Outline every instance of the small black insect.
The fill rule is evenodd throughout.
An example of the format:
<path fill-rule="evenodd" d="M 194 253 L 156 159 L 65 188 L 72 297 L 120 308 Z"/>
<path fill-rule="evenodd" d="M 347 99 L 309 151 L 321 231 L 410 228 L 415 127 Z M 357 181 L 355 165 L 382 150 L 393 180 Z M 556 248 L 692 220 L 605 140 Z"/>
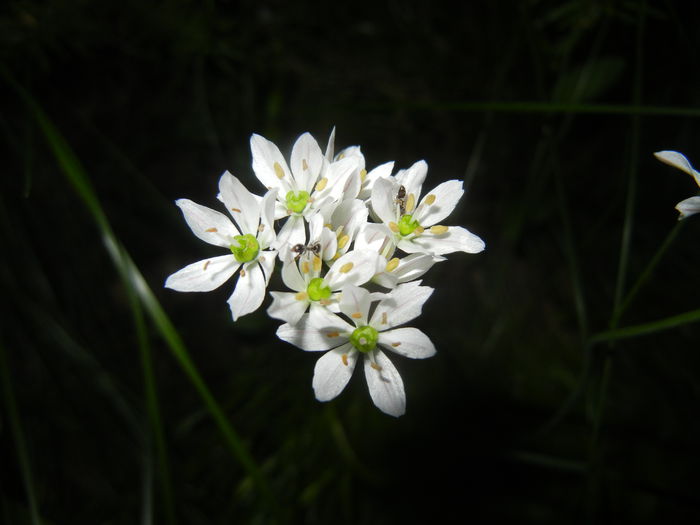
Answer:
<path fill-rule="evenodd" d="M 395 199 L 395 203 L 399 205 L 400 215 L 404 215 L 406 211 L 406 190 L 404 186 L 400 185 Z"/>
<path fill-rule="evenodd" d="M 300 243 L 295 245 L 290 250 L 295 254 L 294 258 L 299 256 L 306 252 L 310 252 L 319 257 L 321 251 L 321 247 L 320 242 L 316 242 L 307 246 Z"/>

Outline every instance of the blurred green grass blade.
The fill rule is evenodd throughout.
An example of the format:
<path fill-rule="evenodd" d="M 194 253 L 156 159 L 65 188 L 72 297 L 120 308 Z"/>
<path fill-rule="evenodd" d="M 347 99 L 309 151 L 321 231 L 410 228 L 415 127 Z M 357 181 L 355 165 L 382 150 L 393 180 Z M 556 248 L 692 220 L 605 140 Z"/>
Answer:
<path fill-rule="evenodd" d="M 12 435 L 14 441 L 21 474 L 28 502 L 31 520 L 32 525 L 41 525 L 42 521 L 37 501 L 27 447 L 14 395 L 9 369 L 9 365 L 4 345 L 0 340 L 0 381 L 2 382 L 3 394 Z"/>
<path fill-rule="evenodd" d="M 589 342 L 596 343 L 607 342 L 650 334 L 682 326 L 686 324 L 693 323 L 700 321 L 700 309 L 694 310 L 670 317 L 655 321 L 601 332 L 592 336 Z"/>
<path fill-rule="evenodd" d="M 13 86 L 27 106 L 40 128 L 61 170 L 68 179 L 94 218 L 101 233 L 103 242 L 121 277 L 127 287 L 132 287 L 177 361 L 203 400 L 234 456 L 249 474 L 260 491 L 260 495 L 276 510 L 275 503 L 266 480 L 244 443 L 230 423 L 199 373 L 177 331 L 156 299 L 147 283 L 127 252 L 117 239 L 100 204 L 95 191 L 88 177 L 77 158 L 62 136 L 34 100 L 14 79 L 6 70 L 0 70 L 8 82 Z"/>

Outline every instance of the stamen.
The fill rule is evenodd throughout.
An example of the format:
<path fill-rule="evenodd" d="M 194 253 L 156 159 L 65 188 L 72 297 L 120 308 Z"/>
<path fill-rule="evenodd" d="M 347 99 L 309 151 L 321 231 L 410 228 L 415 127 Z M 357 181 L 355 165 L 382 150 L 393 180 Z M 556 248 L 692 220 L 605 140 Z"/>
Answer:
<path fill-rule="evenodd" d="M 240 272 L 240 276 L 243 277 L 247 276 L 246 275 L 245 269 L 241 268 Z"/>
<path fill-rule="evenodd" d="M 414 231 L 414 234 L 417 235 L 421 235 L 425 230 L 422 226 L 418 226 Z"/>
<path fill-rule="evenodd" d="M 399 232 L 399 228 L 397 224 L 394 222 L 389 222 L 388 226 L 389 228 L 392 232 L 397 233 Z"/>
<path fill-rule="evenodd" d="M 427 205 L 431 205 L 435 202 L 436 198 L 437 197 L 433 194 L 430 194 L 426 196 L 424 202 Z"/>
<path fill-rule="evenodd" d="M 393 347 L 397 347 L 401 345 L 401 343 L 399 342 L 393 342 L 395 343 L 391 343 L 392 348 Z"/>
<path fill-rule="evenodd" d="M 305 300 L 308 298 L 308 294 L 306 292 L 302 291 L 294 295 L 295 299 L 300 301 Z"/>
<path fill-rule="evenodd" d="M 308 164 L 306 159 L 302 159 L 302 166 L 303 170 L 308 170 L 309 168 Z"/>
<path fill-rule="evenodd" d="M 210 228 L 204 231 L 208 232 L 212 232 L 211 233 L 219 231 L 216 229 L 218 228 L 213 227 L 211 228 Z"/>
<path fill-rule="evenodd" d="M 321 305 L 326 306 L 330 305 L 333 302 L 329 299 L 321 299 L 318 301 Z"/>
<path fill-rule="evenodd" d="M 394 258 L 389 261 L 388 262 L 385 268 L 386 273 L 387 272 L 391 272 L 397 268 L 400 262 L 398 258 Z"/>
<path fill-rule="evenodd" d="M 241 210 L 237 208 L 231 208 L 231 211 L 238 213 L 241 213 Z"/>
<path fill-rule="evenodd" d="M 340 153 L 337 158 L 337 160 L 340 160 L 344 158 L 345 156 L 345 154 L 344 153 Z"/>
<path fill-rule="evenodd" d="M 314 256 L 313 261 L 313 268 L 314 272 L 319 272 L 322 268 L 322 261 L 320 257 L 318 256 Z"/>
<path fill-rule="evenodd" d="M 265 225 L 261 223 L 258 227 L 258 229 L 257 227 L 258 232 L 263 232 L 265 228 Z"/>
<path fill-rule="evenodd" d="M 351 317 L 355 319 L 359 319 L 362 318 L 362 313 L 358 312 L 356 312 L 351 314 Z"/>
<path fill-rule="evenodd" d="M 374 370 L 381 371 L 382 369 L 382 367 L 376 363 L 375 362 L 371 362 L 370 364 L 371 368 L 376 369 Z"/>
<path fill-rule="evenodd" d="M 280 179 L 284 178 L 285 174 L 283 169 L 279 162 L 274 162 L 273 166 L 276 176 Z"/>
<path fill-rule="evenodd" d="M 301 266 L 301 270 L 303 274 L 309 273 L 310 270 L 308 261 L 303 261 Z"/>
<path fill-rule="evenodd" d="M 316 191 L 322 191 L 326 186 L 328 182 L 328 178 L 324 177 L 317 182 L 316 187 L 315 186 Z"/>
<path fill-rule="evenodd" d="M 339 269 L 340 273 L 347 273 L 353 268 L 354 264 L 351 262 L 345 264 Z"/>
<path fill-rule="evenodd" d="M 349 240 L 349 236 L 347 235 L 343 235 L 338 241 L 338 249 L 343 249 L 346 244 L 347 244 Z"/>
<path fill-rule="evenodd" d="M 448 232 L 448 227 L 443 225 L 435 225 L 430 228 L 430 232 L 436 235 L 440 235 Z"/>
<path fill-rule="evenodd" d="M 339 238 L 341 237 L 344 227 L 344 225 L 341 225 L 337 228 L 336 233 L 336 237 Z M 331 228 L 331 225 L 328 225 L 329 228 Z"/>
<path fill-rule="evenodd" d="M 348 366 L 348 358 L 347 354 L 342 354 L 341 357 L 342 361 L 345 366 Z"/>
<path fill-rule="evenodd" d="M 413 210 L 415 206 L 415 195 L 411 192 L 408 196 L 405 207 L 406 213 L 411 213 Z"/>
<path fill-rule="evenodd" d="M 387 312 L 382 312 L 381 323 L 382 324 L 387 324 Z"/>
<path fill-rule="evenodd" d="M 326 333 L 326 336 L 330 338 L 334 338 L 339 336 L 340 335 L 339 332 L 330 332 Z"/>
<path fill-rule="evenodd" d="M 360 172 L 360 176 L 361 182 L 364 182 L 366 178 L 367 174 L 367 170 L 363 168 Z"/>
<path fill-rule="evenodd" d="M 211 262 L 212 261 L 208 260 L 204 263 L 203 270 L 206 270 L 209 265 Z"/>

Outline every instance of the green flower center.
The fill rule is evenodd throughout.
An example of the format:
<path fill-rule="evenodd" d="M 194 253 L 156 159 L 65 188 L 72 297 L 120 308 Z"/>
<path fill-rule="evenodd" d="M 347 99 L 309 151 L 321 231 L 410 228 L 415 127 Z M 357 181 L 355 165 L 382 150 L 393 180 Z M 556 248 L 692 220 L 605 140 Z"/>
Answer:
<path fill-rule="evenodd" d="M 331 294 L 331 288 L 324 284 L 323 278 L 318 277 L 312 279 L 309 283 L 307 287 L 307 293 L 309 297 L 312 301 L 318 301 L 322 299 L 326 299 L 330 298 Z"/>
<path fill-rule="evenodd" d="M 370 326 L 362 326 L 364 327 L 359 327 L 354 330 L 350 337 L 350 341 L 357 350 L 364 353 L 368 353 L 375 348 L 378 340 L 378 334 L 377 330 Z"/>
<path fill-rule="evenodd" d="M 243 235 L 238 235 L 234 237 L 234 244 L 230 244 L 230 249 L 238 263 L 246 263 L 256 259 L 259 251 L 259 244 L 256 238 L 251 234 L 247 234 Z"/>
<path fill-rule="evenodd" d="M 413 219 L 412 215 L 408 214 L 404 214 L 400 219 L 398 225 L 399 233 L 403 236 L 409 235 L 415 231 L 420 225 L 417 220 Z"/>
<path fill-rule="evenodd" d="M 289 191 L 286 196 L 285 200 L 286 200 L 287 209 L 295 213 L 301 213 L 307 205 L 309 198 L 309 192 L 302 190 L 297 191 Z"/>

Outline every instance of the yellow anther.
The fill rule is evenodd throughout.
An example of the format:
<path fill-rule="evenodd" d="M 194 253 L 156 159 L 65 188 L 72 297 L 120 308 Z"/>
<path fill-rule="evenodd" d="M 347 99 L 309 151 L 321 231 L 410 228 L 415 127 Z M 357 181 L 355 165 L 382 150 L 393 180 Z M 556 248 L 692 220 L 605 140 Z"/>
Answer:
<path fill-rule="evenodd" d="M 231 211 L 238 213 L 241 213 L 241 210 L 237 208 L 231 208 Z"/>
<path fill-rule="evenodd" d="M 211 262 L 212 261 L 208 260 L 204 263 L 203 270 L 206 270 L 209 265 Z"/>
<path fill-rule="evenodd" d="M 347 354 L 342 354 L 341 357 L 342 361 L 345 366 L 348 366 L 348 358 Z"/>
<path fill-rule="evenodd" d="M 308 297 L 307 293 L 303 291 L 299 292 L 294 296 L 296 300 L 303 301 L 301 300 L 306 300 Z"/>
<path fill-rule="evenodd" d="M 411 213 L 413 210 L 415 206 L 415 195 L 412 193 L 410 193 L 407 198 L 405 207 L 406 213 Z"/>
<path fill-rule="evenodd" d="M 308 164 L 306 159 L 302 159 L 302 166 L 303 170 L 308 170 L 309 168 Z"/>
<path fill-rule="evenodd" d="M 316 191 L 322 191 L 326 186 L 328 182 L 328 178 L 324 177 L 317 182 L 316 187 L 315 186 Z"/>
<path fill-rule="evenodd" d="M 211 233 L 219 231 L 216 229 L 218 228 L 213 227 L 211 228 L 210 228 L 204 231 L 209 232 Z"/>
<path fill-rule="evenodd" d="M 320 257 L 318 256 L 314 256 L 313 261 L 313 268 L 314 272 L 319 272 L 322 268 L 322 261 Z"/>
<path fill-rule="evenodd" d="M 393 258 L 386 264 L 385 271 L 387 272 L 391 272 L 397 268 L 400 262 L 398 258 Z"/>
<path fill-rule="evenodd" d="M 363 168 L 360 172 L 360 176 L 361 182 L 364 182 L 366 178 L 367 174 L 367 170 Z"/>
<path fill-rule="evenodd" d="M 258 227 L 257 229 L 259 233 L 260 232 L 264 231 L 265 227 L 265 225 L 261 223 Z"/>
<path fill-rule="evenodd" d="M 354 264 L 351 262 L 345 264 L 339 269 L 340 273 L 347 273 L 353 268 Z"/>
<path fill-rule="evenodd" d="M 320 305 L 327 306 L 333 303 L 332 302 L 330 299 L 329 299 L 321 299 L 318 301 Z"/>
<path fill-rule="evenodd" d="M 330 338 L 338 337 L 339 335 L 339 333 L 337 332 L 330 332 L 326 333 L 326 336 Z"/>
<path fill-rule="evenodd" d="M 273 166 L 276 176 L 280 179 L 284 178 L 285 174 L 283 169 L 279 162 L 274 162 Z"/>
<path fill-rule="evenodd" d="M 340 153 L 337 158 L 337 160 L 340 160 L 344 158 L 345 156 L 345 154 L 344 153 Z"/>
<path fill-rule="evenodd" d="M 382 369 L 382 367 L 376 363 L 372 362 L 370 366 L 374 369 L 378 371 L 381 371 Z"/>
<path fill-rule="evenodd" d="M 310 270 L 308 261 L 303 261 L 301 265 L 301 269 L 302 273 L 306 274 L 309 273 Z"/>
<path fill-rule="evenodd" d="M 340 252 L 336 252 L 336 253 L 332 258 L 333 261 L 337 260 L 341 255 Z"/>
<path fill-rule="evenodd" d="M 245 269 L 241 268 L 240 272 L 240 276 L 243 277 L 247 276 L 246 275 Z"/>
<path fill-rule="evenodd" d="M 391 346 L 393 347 L 397 347 L 401 345 L 401 343 L 399 342 L 395 342 L 391 343 Z"/>
<path fill-rule="evenodd" d="M 351 317 L 355 319 L 361 319 L 362 317 L 362 313 L 358 312 L 356 312 L 351 314 Z"/>
<path fill-rule="evenodd" d="M 416 235 L 420 235 L 420 234 L 424 233 L 425 229 L 423 227 L 419 226 L 417 226 L 413 233 Z"/>
<path fill-rule="evenodd" d="M 388 227 L 389 225 L 389 228 L 392 232 L 397 233 L 399 232 L 399 228 L 398 225 L 394 222 L 389 222 Z"/>
<path fill-rule="evenodd" d="M 382 312 L 381 323 L 382 324 L 387 324 L 387 314 L 386 312 Z"/>
<path fill-rule="evenodd" d="M 430 228 L 430 232 L 436 235 L 447 233 L 448 229 L 448 227 L 443 225 L 435 225 Z"/>
<path fill-rule="evenodd" d="M 436 196 L 434 194 L 430 194 L 426 196 L 424 201 L 426 205 L 432 205 L 435 201 L 436 200 Z"/>
<path fill-rule="evenodd" d="M 348 242 L 349 241 L 349 237 L 348 235 L 344 235 L 338 239 L 338 250 L 343 249 Z"/>

